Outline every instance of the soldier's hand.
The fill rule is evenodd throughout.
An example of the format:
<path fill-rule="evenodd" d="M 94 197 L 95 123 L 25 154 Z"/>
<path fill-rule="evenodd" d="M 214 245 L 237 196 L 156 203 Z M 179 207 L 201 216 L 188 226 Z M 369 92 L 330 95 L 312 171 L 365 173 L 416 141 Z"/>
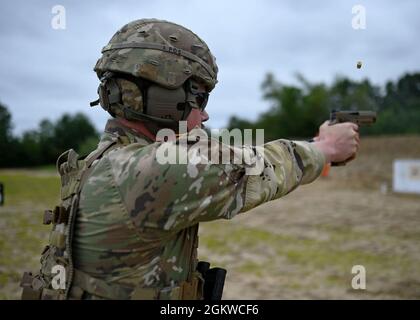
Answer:
<path fill-rule="evenodd" d="M 315 144 L 325 155 L 327 163 L 332 162 L 337 162 L 350 161 L 354 159 L 359 148 L 360 141 L 358 131 L 358 127 L 356 124 L 349 122 L 332 125 L 328 125 L 328 120 L 319 127 L 319 136 L 313 140 L 315 140 Z"/>

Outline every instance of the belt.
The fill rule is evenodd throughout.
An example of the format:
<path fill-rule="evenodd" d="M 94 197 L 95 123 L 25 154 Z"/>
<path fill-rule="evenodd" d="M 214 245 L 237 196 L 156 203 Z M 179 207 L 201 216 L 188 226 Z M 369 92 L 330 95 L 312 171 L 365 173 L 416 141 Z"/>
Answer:
<path fill-rule="evenodd" d="M 109 283 L 103 280 L 91 276 L 86 273 L 76 269 L 74 269 L 74 276 L 69 294 L 69 299 L 82 299 L 83 293 L 86 292 L 92 295 L 107 299 L 118 300 L 153 300 L 157 299 L 166 300 L 194 300 L 201 299 L 203 287 L 203 279 L 198 275 L 194 276 L 191 282 L 181 282 L 179 286 L 158 288 L 150 288 L 127 286 L 114 283 Z"/>

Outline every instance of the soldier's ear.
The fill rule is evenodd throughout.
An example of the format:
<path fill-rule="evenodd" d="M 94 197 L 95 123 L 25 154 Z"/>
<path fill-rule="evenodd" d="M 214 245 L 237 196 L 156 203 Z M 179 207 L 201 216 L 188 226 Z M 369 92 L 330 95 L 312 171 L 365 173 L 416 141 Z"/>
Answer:
<path fill-rule="evenodd" d="M 121 100 L 122 94 L 117 82 L 114 78 L 104 78 L 101 82 L 98 88 L 99 103 L 104 110 L 111 114 L 111 116 L 115 117 L 115 113 L 112 109 L 112 104 L 118 104 L 122 102 Z"/>

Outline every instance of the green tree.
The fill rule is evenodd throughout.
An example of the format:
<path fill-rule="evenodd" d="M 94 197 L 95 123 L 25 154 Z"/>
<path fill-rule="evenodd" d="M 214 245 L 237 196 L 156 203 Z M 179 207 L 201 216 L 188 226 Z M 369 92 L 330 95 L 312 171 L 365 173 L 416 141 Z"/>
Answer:
<path fill-rule="evenodd" d="M 20 146 L 19 151 L 19 157 L 17 165 L 22 166 L 34 166 L 41 165 L 46 163 L 44 156 L 42 152 L 42 146 L 40 142 L 40 133 L 36 130 L 30 130 L 25 132 L 24 132 L 19 142 Z"/>
<path fill-rule="evenodd" d="M 13 125 L 12 124 L 12 117 L 6 106 L 0 103 L 0 151 L 1 155 L 0 158 L 0 167 L 3 167 L 10 163 L 12 163 L 15 159 L 16 146 L 16 142 L 12 134 Z"/>
<path fill-rule="evenodd" d="M 0 148 L 2 156 L 0 158 L 0 167 L 7 167 L 30 166 L 49 164 L 55 163 L 58 156 L 63 152 L 71 148 L 81 152 L 88 153 L 94 149 L 98 141 L 99 136 L 94 127 L 86 116 L 80 113 L 73 115 L 65 114 L 54 123 L 49 120 L 45 119 L 40 122 L 37 129 L 24 132 L 20 138 L 13 137 L 12 130 L 11 114 L 5 106 L 0 105 Z"/>
<path fill-rule="evenodd" d="M 355 81 L 342 77 L 337 77 L 330 86 L 321 83 L 317 84 L 312 84 L 301 75 L 297 74 L 298 86 L 280 84 L 271 73 L 267 75 L 262 85 L 263 98 L 271 104 L 268 111 L 261 113 L 255 121 L 249 121 L 236 117 L 232 117 L 229 122 L 229 129 L 238 128 L 242 129 L 249 128 L 264 128 L 266 140 L 281 138 L 307 138 L 315 135 L 320 124 L 326 120 L 333 109 L 348 110 L 372 110 L 378 112 L 377 122 L 373 126 L 361 129 L 362 134 L 411 134 L 420 133 L 420 73 L 404 75 L 394 83 L 390 81 L 382 88 L 371 84 L 369 80 Z"/>
<path fill-rule="evenodd" d="M 70 148 L 78 149 L 87 139 L 93 136 L 97 136 L 97 132 L 87 117 L 81 113 L 78 113 L 73 116 L 68 114 L 64 114 L 61 118 L 58 119 L 54 126 L 53 134 L 54 140 L 54 145 L 58 150 L 63 151 Z"/>

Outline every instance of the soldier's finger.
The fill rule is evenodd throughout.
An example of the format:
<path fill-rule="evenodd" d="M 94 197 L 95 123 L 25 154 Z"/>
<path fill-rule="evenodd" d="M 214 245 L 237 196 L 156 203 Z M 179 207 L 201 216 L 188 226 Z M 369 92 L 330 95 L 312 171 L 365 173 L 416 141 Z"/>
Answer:
<path fill-rule="evenodd" d="M 356 153 L 354 153 L 351 157 L 346 160 L 346 162 L 349 162 L 355 159 L 356 157 Z"/>
<path fill-rule="evenodd" d="M 359 131 L 359 126 L 357 124 L 353 123 L 351 123 L 353 130 L 357 132 Z"/>

